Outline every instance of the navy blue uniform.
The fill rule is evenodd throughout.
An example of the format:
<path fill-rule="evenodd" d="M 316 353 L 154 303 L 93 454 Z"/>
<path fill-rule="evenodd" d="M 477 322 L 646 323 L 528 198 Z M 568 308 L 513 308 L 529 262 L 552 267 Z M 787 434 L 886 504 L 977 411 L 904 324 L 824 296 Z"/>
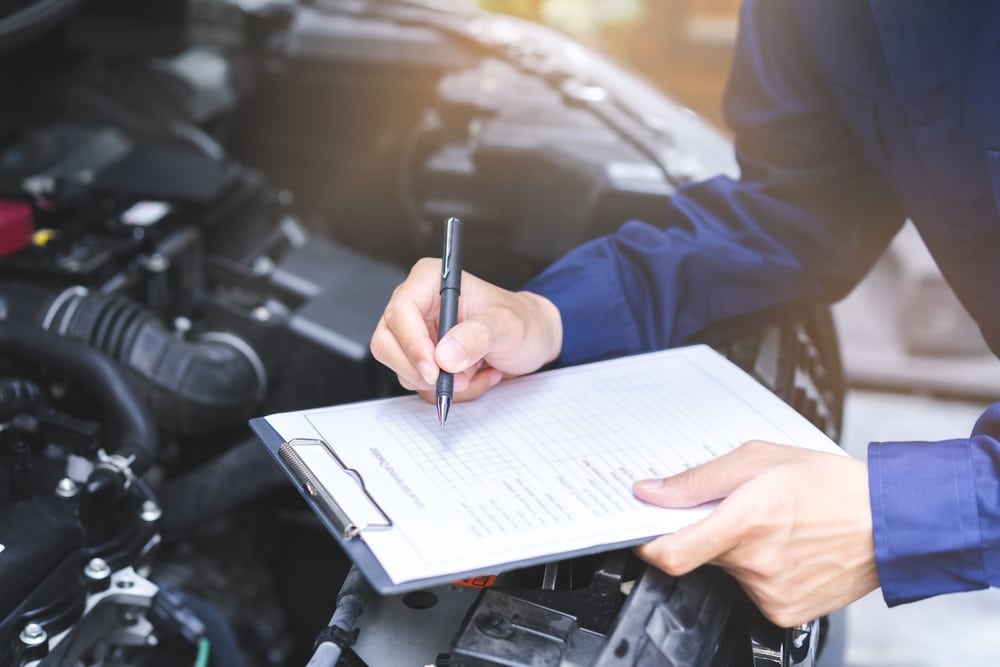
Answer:
<path fill-rule="evenodd" d="M 907 217 L 912 219 L 950 285 L 977 322 L 993 353 L 1000 353 L 1000 3 L 989 0 L 836 0 L 747 0 L 723 109 L 734 132 L 740 179 L 721 177 L 684 187 L 671 201 L 668 226 L 659 228 L 635 221 L 568 254 L 527 286 L 557 304 L 564 324 L 563 364 L 685 344 L 707 326 L 735 316 L 806 298 L 834 302 L 848 293 L 870 269 Z M 943 442 L 874 443 L 869 449 L 869 471 L 877 566 L 886 602 L 896 604 L 942 593 L 1000 585 L 1000 403 L 990 406 L 969 436 Z"/>

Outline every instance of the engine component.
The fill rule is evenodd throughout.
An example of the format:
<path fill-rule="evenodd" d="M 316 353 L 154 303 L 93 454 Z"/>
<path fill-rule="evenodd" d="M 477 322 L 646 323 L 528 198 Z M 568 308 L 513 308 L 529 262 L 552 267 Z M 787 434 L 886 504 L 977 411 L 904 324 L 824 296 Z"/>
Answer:
<path fill-rule="evenodd" d="M 51 374 L 40 378 L 67 376 L 74 382 L 90 388 L 103 416 L 100 430 L 59 412 L 37 384 L 11 377 L 2 382 L 6 420 L 0 443 L 0 451 L 9 471 L 9 483 L 0 489 L 0 498 L 10 509 L 0 514 L 0 531 L 5 549 L 0 564 L 0 581 L 5 582 L 0 600 L 0 665 L 14 664 L 44 656 L 51 643 L 46 639 L 66 633 L 87 610 L 91 594 L 98 588 L 105 588 L 110 562 L 120 566 L 144 563 L 159 540 L 155 527 L 160 514 L 148 486 L 139 477 L 154 462 L 159 438 L 145 405 L 134 394 L 121 371 L 102 354 L 78 342 L 6 322 L 0 324 L 0 356 Z M 80 562 L 90 562 L 90 579 L 80 576 Z"/>
<path fill-rule="evenodd" d="M 22 202 L 0 200 L 0 256 L 11 254 L 30 246 L 34 229 L 33 213 L 30 207 Z"/>
<path fill-rule="evenodd" d="M 467 270 L 515 289 L 565 251 L 634 217 L 659 223 L 676 186 L 698 176 L 735 170 L 730 150 L 718 134 L 644 84 L 559 35 L 537 26 L 500 17 L 431 11 L 408 3 L 356 3 L 333 0 L 296 10 L 263 48 L 269 58 L 285 66 L 262 71 L 250 102 L 236 116 L 232 144 L 239 154 L 295 188 L 298 199 L 325 215 L 337 238 L 376 257 L 407 267 L 417 255 L 437 255 L 436 222 L 454 214 L 466 223 Z"/>
<path fill-rule="evenodd" d="M 200 334 L 200 341 L 189 342 L 168 331 L 154 315 L 125 297 L 104 297 L 77 286 L 55 294 L 28 284 L 0 283 L 0 298 L 8 321 L 17 321 L 87 343 L 131 371 L 146 405 L 152 412 L 158 425 L 172 432 L 192 434 L 216 431 L 245 422 L 263 398 L 267 385 L 263 364 L 253 349 L 237 336 L 218 331 Z"/>
<path fill-rule="evenodd" d="M 93 591 L 87 597 L 81 618 L 71 631 L 50 639 L 51 647 L 43 658 L 37 663 L 37 667 L 50 667 L 79 664 L 84 657 L 91 653 L 98 642 L 109 640 L 116 646 L 143 646 L 156 641 L 150 622 L 145 615 L 152 605 L 158 591 L 155 585 L 137 574 L 130 566 L 113 572 L 107 564 L 99 559 L 92 559 L 85 568 L 84 575 L 91 583 Z"/>
<path fill-rule="evenodd" d="M 613 632 L 597 632 L 580 626 L 577 617 L 496 589 L 488 589 L 471 609 L 446 658 L 439 659 L 437 665 L 464 665 L 477 667 L 538 664 L 553 665 L 591 665 L 603 667 L 645 665 L 676 667 L 684 665 L 703 665 L 707 667 L 738 664 L 741 645 L 728 639 L 741 636 L 728 623 L 739 600 L 734 582 L 716 571 L 705 569 L 678 580 L 653 569 L 647 569 L 635 584 L 619 613 Z"/>
<path fill-rule="evenodd" d="M 4 51 L 12 50 L 25 44 L 59 25 L 78 8 L 82 0 L 46 0 L 42 2 L 14 3 L 5 6 L 0 17 L 0 48 Z"/>
<path fill-rule="evenodd" d="M 112 472 L 126 476 L 140 475 L 149 467 L 156 453 L 158 437 L 146 406 L 137 399 L 118 368 L 102 355 L 80 344 L 42 333 L 32 328 L 0 322 L 0 352 L 10 355 L 20 360 L 53 367 L 90 386 L 105 413 L 117 429 L 115 445 L 112 449 L 114 456 L 127 463 L 115 466 L 107 465 Z"/>

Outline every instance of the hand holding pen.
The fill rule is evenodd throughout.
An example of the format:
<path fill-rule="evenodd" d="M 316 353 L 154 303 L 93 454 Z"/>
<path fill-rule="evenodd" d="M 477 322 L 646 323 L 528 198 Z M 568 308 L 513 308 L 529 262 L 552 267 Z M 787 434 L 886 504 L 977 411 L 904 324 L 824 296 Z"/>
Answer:
<path fill-rule="evenodd" d="M 461 259 L 446 248 L 442 258 L 423 258 L 415 263 L 408 276 L 394 291 L 372 335 L 371 350 L 374 358 L 393 370 L 403 388 L 418 392 L 426 401 L 437 403 L 437 380 L 446 373 L 451 377 L 451 394 L 445 403 L 474 399 L 486 393 L 502 379 L 530 373 L 559 357 L 562 340 L 561 316 L 554 304 L 542 296 L 528 292 L 507 290 L 460 270 Z M 450 274 L 454 288 L 445 289 L 444 268 L 450 257 L 454 269 Z M 462 321 L 457 321 L 459 288 L 462 301 Z M 446 385 L 444 395 L 449 396 Z"/>

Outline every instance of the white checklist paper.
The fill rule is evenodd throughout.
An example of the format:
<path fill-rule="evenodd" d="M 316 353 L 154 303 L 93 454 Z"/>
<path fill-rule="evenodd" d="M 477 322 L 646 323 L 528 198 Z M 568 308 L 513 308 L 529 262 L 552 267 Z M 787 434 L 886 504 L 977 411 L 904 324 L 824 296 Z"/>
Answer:
<path fill-rule="evenodd" d="M 711 506 L 682 510 L 653 507 L 632 497 L 633 481 L 670 475 L 722 455 L 752 438 L 843 454 L 834 442 L 755 380 L 707 346 L 693 346 L 554 370 L 504 382 L 476 401 L 454 404 L 446 428 L 439 427 L 434 407 L 415 395 L 271 415 L 265 419 L 283 441 L 319 439 L 335 452 L 343 467 L 307 464 L 333 500 L 345 500 L 345 511 L 361 528 L 360 536 L 393 584 L 499 570 L 642 541 L 676 530 L 705 516 Z M 366 493 L 391 522 L 390 530 L 364 530 L 373 512 L 356 506 L 361 482 Z"/>

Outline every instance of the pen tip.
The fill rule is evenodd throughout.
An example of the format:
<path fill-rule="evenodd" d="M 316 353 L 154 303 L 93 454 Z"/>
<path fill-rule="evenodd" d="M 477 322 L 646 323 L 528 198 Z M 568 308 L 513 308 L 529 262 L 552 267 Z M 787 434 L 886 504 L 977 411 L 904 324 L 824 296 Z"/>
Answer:
<path fill-rule="evenodd" d="M 447 419 L 451 401 L 447 395 L 437 396 L 437 412 L 439 424 L 442 428 L 444 427 Z"/>

